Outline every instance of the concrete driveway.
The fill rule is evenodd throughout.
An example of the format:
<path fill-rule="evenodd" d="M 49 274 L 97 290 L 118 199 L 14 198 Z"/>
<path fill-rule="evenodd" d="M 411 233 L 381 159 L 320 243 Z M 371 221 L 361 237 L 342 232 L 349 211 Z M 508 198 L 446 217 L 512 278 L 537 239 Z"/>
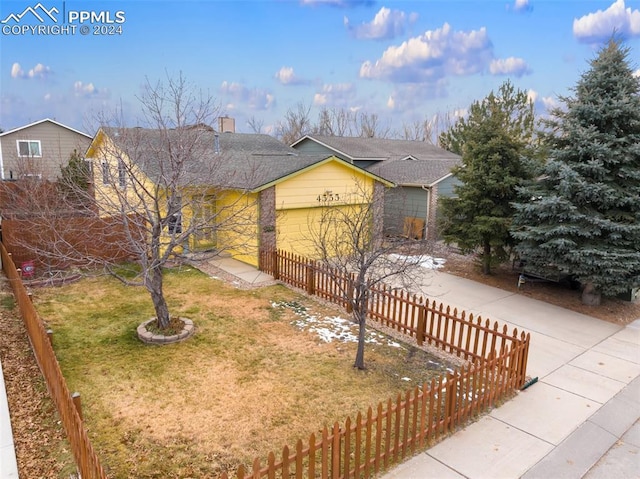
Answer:
<path fill-rule="evenodd" d="M 466 311 L 531 333 L 531 341 L 527 374 L 539 380 L 513 399 L 425 452 L 421 453 L 383 475 L 383 479 L 474 478 L 510 479 L 519 478 L 640 478 L 640 319 L 624 327 L 532 299 L 521 294 L 505 291 L 441 272 L 425 274 L 421 289 L 426 296 Z"/>

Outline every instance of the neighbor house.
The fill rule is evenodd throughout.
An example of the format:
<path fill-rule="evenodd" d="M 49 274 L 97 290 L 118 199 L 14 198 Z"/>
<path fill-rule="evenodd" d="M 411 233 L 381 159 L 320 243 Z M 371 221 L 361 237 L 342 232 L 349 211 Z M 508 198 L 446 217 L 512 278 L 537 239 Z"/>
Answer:
<path fill-rule="evenodd" d="M 384 228 L 387 235 L 400 235 L 417 239 L 437 239 L 437 235 L 438 197 L 454 196 L 453 187 L 459 182 L 451 173 L 452 168 L 461 162 L 460 156 L 425 142 L 415 141 L 373 138 L 306 135 L 292 144 L 293 148 L 305 154 L 333 155 L 394 183 L 397 187 L 386 191 L 385 202 Z"/>
<path fill-rule="evenodd" d="M 189 237 L 184 246 L 187 250 L 212 249 L 229 252 L 236 258 L 253 265 L 259 265 L 260 252 L 280 249 L 307 256 L 314 256 L 313 233 L 327 206 L 342 207 L 359 207 L 384 196 L 384 189 L 394 184 L 332 154 L 304 154 L 267 135 L 234 133 L 226 118 L 226 132 L 220 133 L 205 125 L 188 127 L 197 134 L 192 142 L 182 143 L 190 148 L 190 159 L 185 165 L 187 170 L 181 184 L 176 185 L 180 191 L 181 211 L 171 213 L 175 220 L 167 225 L 167 229 L 187 227 L 196 215 L 211 218 L 211 222 Z M 116 129 L 105 128 L 98 132 L 85 156 L 93 163 L 95 194 L 101 216 L 114 214 L 108 198 L 142 186 L 151 190 L 171 178 L 169 154 L 162 142 L 173 135 L 185 135 L 185 131 L 162 131 L 142 128 Z M 127 171 L 133 172 L 137 185 L 128 184 Z M 382 231 L 381 219 L 377 218 L 380 227 L 374 229 Z M 132 148 L 131 137 L 136 139 Z"/>
<path fill-rule="evenodd" d="M 29 177 L 50 180 L 55 180 L 60 174 L 61 168 L 68 163 L 70 157 L 75 151 L 80 155 L 84 154 L 92 139 L 90 135 L 67 126 L 51 119 L 45 119 L 4 132 L 0 134 L 0 171 L 2 180 L 16 180 Z"/>

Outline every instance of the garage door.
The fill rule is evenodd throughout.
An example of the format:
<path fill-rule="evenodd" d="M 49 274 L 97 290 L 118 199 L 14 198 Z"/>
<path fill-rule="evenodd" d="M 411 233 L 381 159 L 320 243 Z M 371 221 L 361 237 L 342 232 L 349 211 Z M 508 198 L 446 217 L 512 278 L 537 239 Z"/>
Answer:
<path fill-rule="evenodd" d="M 318 257 L 318 236 L 321 229 L 326 229 L 326 224 L 322 226 L 324 208 L 308 208 L 281 210 L 277 211 L 277 248 L 310 258 Z M 352 213 L 354 208 L 360 207 L 356 205 L 348 205 L 346 206 L 336 206 L 332 208 L 340 208 L 344 214 Z"/>

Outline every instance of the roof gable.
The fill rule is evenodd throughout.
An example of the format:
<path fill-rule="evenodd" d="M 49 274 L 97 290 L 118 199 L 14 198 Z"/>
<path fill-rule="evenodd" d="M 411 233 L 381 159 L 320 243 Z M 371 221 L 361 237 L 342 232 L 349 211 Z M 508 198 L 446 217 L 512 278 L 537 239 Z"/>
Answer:
<path fill-rule="evenodd" d="M 288 173 L 267 183 L 262 184 L 254 190 L 256 192 L 285 181 L 312 170 L 331 162 L 337 162 L 342 166 L 352 171 L 382 183 L 386 186 L 390 187 L 395 186 L 392 182 L 376 174 L 356 166 L 351 163 L 333 155 L 328 157 L 323 157 L 303 156 L 297 157 L 300 161 L 296 161 L 297 165 Z"/>
<path fill-rule="evenodd" d="M 207 129 L 201 129 L 187 141 L 194 141 L 192 158 L 188 161 L 184 176 L 185 182 L 193 184 L 200 179 L 213 186 L 252 191 L 256 192 L 329 161 L 338 161 L 350 168 L 389 186 L 393 184 L 374 173 L 369 172 L 335 156 L 321 155 L 304 155 L 269 135 L 230 133 L 218 134 Z M 88 157 L 95 157 L 104 141 L 103 134 L 123 153 L 136 151 L 128 156 L 150 180 L 157 182 L 161 180 L 163 171 L 170 162 L 166 153 L 171 142 L 177 142 L 180 132 L 137 128 L 116 129 L 112 128 L 103 128 L 97 134 L 88 151 Z"/>
<path fill-rule="evenodd" d="M 84 136 L 89 139 L 93 138 L 89 134 L 82 132 L 71 127 L 67 126 L 52 119 L 46 118 L 41 120 L 19 127 L 13 129 L 2 133 L 0 133 L 0 136 L 3 136 L 15 133 L 19 131 L 24 130 L 43 123 L 48 122 L 59 127 L 63 128 L 78 134 Z"/>
<path fill-rule="evenodd" d="M 317 143 L 336 152 L 338 156 L 352 160 L 366 160 L 375 161 L 394 160 L 411 157 L 417 160 L 452 159 L 461 159 L 458 155 L 426 142 L 418 141 L 376 138 L 327 136 L 321 135 L 307 135 L 292 144 L 294 148 L 303 142 L 310 141 Z"/>
<path fill-rule="evenodd" d="M 443 160 L 393 160 L 380 163 L 369 168 L 369 170 L 400 185 L 409 186 L 432 186 L 451 175 L 452 169 L 459 164 L 459 160 L 445 159 Z"/>

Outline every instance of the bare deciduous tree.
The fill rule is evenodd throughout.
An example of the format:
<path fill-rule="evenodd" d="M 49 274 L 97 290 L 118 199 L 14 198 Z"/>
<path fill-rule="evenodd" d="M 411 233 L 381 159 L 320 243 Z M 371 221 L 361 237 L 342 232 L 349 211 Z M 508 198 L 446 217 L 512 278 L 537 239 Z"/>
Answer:
<path fill-rule="evenodd" d="M 380 122 L 379 116 L 375 113 L 371 114 L 369 113 L 361 112 L 357 115 L 356 122 L 356 127 L 358 134 L 357 136 L 368 138 L 389 138 L 391 131 L 389 127 L 384 127 Z"/>
<path fill-rule="evenodd" d="M 422 256 L 398 254 L 411 241 L 405 240 L 386 242 L 383 235 L 382 215 L 384 186 L 377 184 L 372 188 L 368 188 L 357 180 L 358 189 L 347 195 L 344 203 L 337 201 L 321 210 L 319 221 L 315 221 L 316 227 L 309 233 L 309 240 L 318 262 L 332 277 L 346 299 L 352 311 L 354 321 L 358 326 L 358 343 L 354 366 L 359 369 L 366 369 L 364 360 L 366 325 L 372 288 L 391 283 L 405 287 L 418 285 L 414 280 L 417 274 L 423 274 Z"/>
<path fill-rule="evenodd" d="M 364 112 L 355 113 L 347 109 L 331 109 L 324 107 L 318 113 L 317 121 L 313 123 L 311 116 L 311 107 L 299 102 L 295 109 L 287 110 L 284 121 L 277 124 L 276 136 L 288 145 L 308 134 L 314 134 L 326 136 L 336 136 L 376 138 L 389 138 L 391 134 L 391 129 L 382 125 L 378 115 Z"/>
<path fill-rule="evenodd" d="M 42 258 L 76 264 L 98 264 L 125 284 L 145 287 L 151 296 L 159 329 L 166 329 L 170 324 L 170 314 L 163 292 L 163 269 L 171 259 L 178 258 L 195 246 L 217 253 L 224 248 L 239 249 L 255 236 L 256 221 L 254 204 L 240 187 L 256 171 L 246 167 L 240 172 L 226 161 L 225 152 L 220 151 L 217 135 L 210 126 L 218 112 L 211 97 L 196 90 L 181 76 L 153 84 L 147 81 L 140 101 L 142 106 L 144 127 L 126 128 L 117 122 L 111 126 L 102 125 L 87 153 L 87 158 L 92 164 L 88 188 L 81 188 L 85 181 L 61 182 L 55 190 L 55 201 L 33 198 L 29 202 L 30 214 L 52 222 L 46 227 L 40 225 L 42 230 L 35 253 Z M 72 232 L 59 220 L 61 210 L 73 215 L 74 220 L 68 222 Z M 122 264 L 122 257 L 136 261 L 133 269 Z M 77 218 L 84 218 L 88 222 L 80 229 Z M 66 198 L 74 198 L 72 204 Z"/>
<path fill-rule="evenodd" d="M 286 113 L 283 121 L 278 123 L 276 127 L 276 137 L 278 138 L 287 145 L 291 145 L 295 141 L 312 131 L 313 127 L 312 126 L 310 114 L 311 107 L 301 102 L 296 105 L 295 109 L 288 109 Z"/>
<path fill-rule="evenodd" d="M 445 113 L 436 113 L 433 117 L 411 123 L 404 123 L 401 131 L 399 135 L 401 139 L 413 141 L 423 141 L 438 146 L 438 140 L 441 134 L 450 129 L 454 122 L 451 114 L 449 112 Z"/>
<path fill-rule="evenodd" d="M 247 122 L 247 123 L 249 127 L 252 132 L 258 134 L 262 133 L 262 131 L 264 127 L 264 121 L 259 119 L 254 116 L 252 116 Z"/>

